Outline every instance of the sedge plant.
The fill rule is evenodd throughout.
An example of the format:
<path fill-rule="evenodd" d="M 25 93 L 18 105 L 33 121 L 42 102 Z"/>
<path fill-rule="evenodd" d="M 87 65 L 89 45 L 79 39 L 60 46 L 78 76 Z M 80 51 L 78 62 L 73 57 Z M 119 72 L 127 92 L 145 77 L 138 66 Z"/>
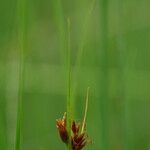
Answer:
<path fill-rule="evenodd" d="M 61 140 L 66 144 L 69 150 L 82 150 L 89 141 L 86 129 L 86 120 L 88 107 L 89 95 L 89 86 L 87 89 L 86 99 L 84 115 L 82 123 L 74 121 L 74 119 L 71 120 L 71 124 L 69 124 L 71 129 L 71 132 L 68 130 L 67 125 L 68 127 L 67 122 L 67 118 L 69 115 L 65 112 L 63 117 L 61 120 L 61 118 L 56 120 L 56 126 L 58 129 Z"/>
<path fill-rule="evenodd" d="M 71 81 L 72 74 L 71 65 L 71 49 L 70 42 L 71 44 L 70 27 L 70 20 L 68 17 L 67 22 L 68 26 L 67 35 L 67 46 L 66 57 L 67 63 L 66 61 L 67 75 L 67 112 L 65 112 L 62 119 L 60 119 L 56 120 L 56 125 L 58 129 L 61 140 L 67 145 L 67 149 L 70 150 L 81 150 L 88 142 L 89 141 L 87 135 L 85 127 L 88 107 L 89 88 L 88 86 L 87 90 L 86 100 L 84 116 L 83 118 L 82 125 L 81 125 L 75 121 L 73 116 L 74 112 L 73 107 L 74 109 L 74 97 L 76 88 L 76 84 L 73 85 L 75 86 L 72 86 Z M 86 23 L 84 24 L 83 33 L 77 54 L 77 58 L 75 64 L 78 66 L 80 66 L 81 59 L 83 52 L 83 48 L 84 42 L 88 28 L 87 24 L 88 24 L 90 18 L 94 7 L 95 0 L 93 0 L 90 6 L 87 16 L 85 20 Z M 75 70 L 75 71 L 78 75 L 79 70 Z"/>

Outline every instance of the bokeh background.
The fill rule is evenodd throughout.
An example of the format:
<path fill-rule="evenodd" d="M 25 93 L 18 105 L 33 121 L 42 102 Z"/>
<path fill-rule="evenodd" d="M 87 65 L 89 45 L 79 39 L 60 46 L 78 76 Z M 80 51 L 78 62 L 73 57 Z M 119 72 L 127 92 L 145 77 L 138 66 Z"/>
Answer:
<path fill-rule="evenodd" d="M 22 117 L 21 122 L 21 145 L 20 150 L 59 150 L 65 149 L 65 145 L 60 140 L 55 124 L 55 120 L 61 117 L 66 110 L 67 85 L 66 64 L 67 46 L 68 36 L 67 18 L 70 18 L 70 29 L 71 63 L 72 75 L 71 82 L 75 90 L 73 97 L 74 101 L 74 114 L 75 120 L 82 121 L 85 102 L 86 87 L 90 86 L 90 95 L 88 112 L 87 117 L 87 127 L 88 133 L 93 142 L 84 149 L 99 150 L 150 150 L 150 0 L 63 0 L 1 0 L 0 3 L 0 150 L 15 150 L 16 127 L 18 103 L 19 81 L 19 68 L 21 55 L 19 45 L 23 44 L 24 59 L 22 64 L 24 69 L 23 76 Z M 22 31 L 25 38 L 22 42 L 19 35 Z M 24 10 L 23 16 L 19 11 Z M 23 3 L 21 9 L 19 3 Z"/>

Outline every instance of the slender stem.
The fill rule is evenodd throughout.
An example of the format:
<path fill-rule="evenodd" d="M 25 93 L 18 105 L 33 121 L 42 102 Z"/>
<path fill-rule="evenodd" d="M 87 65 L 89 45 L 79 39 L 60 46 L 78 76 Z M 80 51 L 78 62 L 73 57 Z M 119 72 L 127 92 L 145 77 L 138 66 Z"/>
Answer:
<path fill-rule="evenodd" d="M 67 83 L 68 81 L 67 86 L 68 86 L 67 91 L 67 129 L 69 136 L 70 138 L 71 136 L 71 125 L 72 111 L 71 112 L 72 108 L 71 93 L 71 58 L 70 54 L 71 56 L 70 51 L 71 53 L 70 46 L 70 38 L 71 40 L 70 35 L 70 20 L 69 18 L 67 19 L 68 25 L 68 42 L 67 57 L 67 72 L 68 76 Z M 72 149 L 71 146 L 71 140 L 69 140 L 70 142 L 68 145 L 68 149 L 70 150 Z"/>
<path fill-rule="evenodd" d="M 26 42 L 26 37 L 25 35 L 26 29 L 25 25 L 26 19 L 25 20 L 26 14 L 26 0 L 18 0 L 17 5 L 19 6 L 17 7 L 18 13 L 18 27 L 19 31 L 18 34 L 19 50 L 20 61 L 19 62 L 19 79 L 18 96 L 18 107 L 17 114 L 16 131 L 16 137 L 15 150 L 19 150 L 21 149 L 20 146 L 21 146 L 22 134 L 21 127 L 22 129 L 22 119 L 23 111 L 22 113 L 23 97 L 23 86 L 24 66 L 24 53 Z"/>
<path fill-rule="evenodd" d="M 86 100 L 85 109 L 83 121 L 81 130 L 81 134 L 84 132 L 86 119 L 87 117 L 88 106 L 89 98 L 89 93 L 90 87 L 87 88 Z"/>

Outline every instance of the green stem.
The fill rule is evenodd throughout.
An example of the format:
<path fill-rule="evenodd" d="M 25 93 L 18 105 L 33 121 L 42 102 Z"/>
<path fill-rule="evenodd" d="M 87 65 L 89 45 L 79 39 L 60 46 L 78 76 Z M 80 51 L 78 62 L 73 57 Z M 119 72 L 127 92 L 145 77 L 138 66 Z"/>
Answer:
<path fill-rule="evenodd" d="M 70 51 L 71 53 L 70 44 L 70 38 L 71 40 L 70 35 L 70 21 L 69 17 L 67 21 L 68 23 L 68 42 L 67 57 L 67 72 L 68 76 L 67 83 L 68 81 L 67 86 L 67 129 L 69 136 L 70 138 L 71 136 L 71 128 L 72 112 L 72 108 L 71 93 L 71 56 Z M 71 147 L 71 140 L 69 140 L 70 143 L 68 144 L 68 148 L 69 150 L 73 149 Z"/>
<path fill-rule="evenodd" d="M 26 35 L 25 37 L 26 29 L 26 1 L 24 0 L 18 0 L 17 5 L 19 6 L 17 7 L 18 13 L 18 27 L 19 31 L 18 34 L 19 50 L 20 61 L 19 62 L 19 79 L 18 96 L 18 107 L 17 114 L 16 131 L 16 137 L 15 150 L 20 150 L 21 143 L 22 137 L 22 126 L 23 112 L 22 108 L 23 102 L 23 86 L 24 64 L 24 54 L 26 42 Z"/>

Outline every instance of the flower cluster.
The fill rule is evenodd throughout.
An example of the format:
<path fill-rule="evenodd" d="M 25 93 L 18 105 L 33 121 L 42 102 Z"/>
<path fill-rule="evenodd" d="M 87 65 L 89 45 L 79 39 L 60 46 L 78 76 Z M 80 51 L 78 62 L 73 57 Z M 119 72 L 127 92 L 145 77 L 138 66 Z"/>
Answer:
<path fill-rule="evenodd" d="M 66 113 L 64 113 L 64 115 L 62 119 L 60 119 L 56 120 L 56 125 L 58 129 L 60 137 L 63 142 L 68 145 L 70 142 L 71 144 L 72 150 L 80 150 L 86 145 L 88 140 L 87 139 L 87 135 L 85 131 L 85 128 L 83 132 L 81 131 L 80 124 L 75 122 L 76 121 L 72 121 L 71 127 L 72 133 L 71 132 L 71 137 L 69 137 L 69 136 L 66 125 Z"/>

